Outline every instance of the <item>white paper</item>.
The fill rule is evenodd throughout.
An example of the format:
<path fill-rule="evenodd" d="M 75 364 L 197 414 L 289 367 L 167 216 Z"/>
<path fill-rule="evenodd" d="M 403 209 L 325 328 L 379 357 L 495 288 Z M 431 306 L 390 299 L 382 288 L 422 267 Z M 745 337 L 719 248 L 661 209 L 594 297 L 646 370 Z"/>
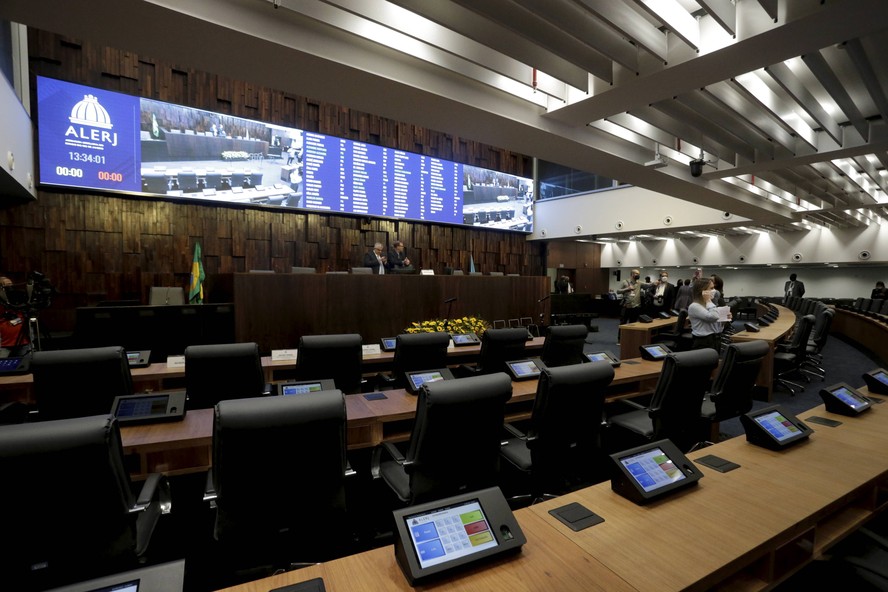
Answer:
<path fill-rule="evenodd" d="M 723 306 L 715 308 L 718 312 L 719 316 L 718 321 L 727 321 L 732 320 L 729 318 L 730 310 L 730 306 Z"/>
<path fill-rule="evenodd" d="M 382 353 L 381 348 L 379 344 L 370 344 L 368 345 L 362 345 L 362 353 L 366 355 L 373 354 L 378 354 Z"/>
<path fill-rule="evenodd" d="M 168 356 L 166 364 L 168 368 L 185 368 L 185 355 L 179 355 L 177 356 Z"/>

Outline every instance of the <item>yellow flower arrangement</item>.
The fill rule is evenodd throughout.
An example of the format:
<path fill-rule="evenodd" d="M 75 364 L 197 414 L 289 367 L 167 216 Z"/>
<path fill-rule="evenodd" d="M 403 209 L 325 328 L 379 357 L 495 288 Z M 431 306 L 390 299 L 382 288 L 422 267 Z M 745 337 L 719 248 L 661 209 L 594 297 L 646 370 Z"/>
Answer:
<path fill-rule="evenodd" d="M 443 332 L 448 331 L 451 333 L 475 333 L 480 336 L 490 325 L 487 321 L 474 316 L 466 317 L 465 317 L 446 320 L 448 319 L 436 319 L 419 322 L 414 322 L 403 331 L 406 333 L 422 333 Z"/>

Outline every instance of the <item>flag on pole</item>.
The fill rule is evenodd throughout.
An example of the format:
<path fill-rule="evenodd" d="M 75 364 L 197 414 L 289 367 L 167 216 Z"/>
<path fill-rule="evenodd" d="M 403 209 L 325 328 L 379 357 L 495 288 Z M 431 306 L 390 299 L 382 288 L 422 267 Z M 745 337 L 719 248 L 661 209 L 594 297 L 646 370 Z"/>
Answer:
<path fill-rule="evenodd" d="M 200 244 L 196 242 L 195 246 L 191 273 L 189 293 L 189 303 L 196 304 L 201 304 L 203 301 L 203 283 L 205 279 L 205 274 L 202 263 L 202 256 Z"/>
<path fill-rule="evenodd" d="M 476 271 L 473 256 L 474 255 L 470 253 L 470 262 L 469 271 L 470 273 L 474 273 Z"/>

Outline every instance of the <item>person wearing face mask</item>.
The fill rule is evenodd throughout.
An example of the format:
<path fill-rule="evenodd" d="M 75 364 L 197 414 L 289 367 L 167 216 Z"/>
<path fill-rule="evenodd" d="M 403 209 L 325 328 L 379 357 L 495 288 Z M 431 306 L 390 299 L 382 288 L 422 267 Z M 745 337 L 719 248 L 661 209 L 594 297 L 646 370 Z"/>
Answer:
<path fill-rule="evenodd" d="M 651 284 L 647 284 L 640 281 L 640 271 L 637 269 L 633 269 L 629 278 L 623 281 L 621 287 L 616 292 L 622 295 L 622 311 L 620 324 L 625 324 L 635 322 L 638 320 L 642 305 L 642 296 L 645 290 L 650 288 Z"/>
<path fill-rule="evenodd" d="M 675 299 L 676 289 L 669 281 L 668 273 L 664 271 L 660 273 L 659 280 L 653 284 L 652 310 L 655 315 L 664 312 L 669 312 L 673 308 Z"/>
<path fill-rule="evenodd" d="M 721 333 L 723 328 L 719 318 L 719 313 L 716 305 L 713 301 L 713 285 L 711 279 L 696 279 L 693 285 L 693 301 L 688 308 L 688 316 L 691 326 L 693 338 L 692 350 L 710 348 L 720 352 L 722 343 Z"/>

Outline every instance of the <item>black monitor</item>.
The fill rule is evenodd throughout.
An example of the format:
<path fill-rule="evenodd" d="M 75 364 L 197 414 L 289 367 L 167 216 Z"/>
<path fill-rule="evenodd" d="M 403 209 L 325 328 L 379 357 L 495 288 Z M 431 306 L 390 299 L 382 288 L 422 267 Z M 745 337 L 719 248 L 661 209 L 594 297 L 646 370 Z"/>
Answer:
<path fill-rule="evenodd" d="M 610 455 L 614 463 L 614 473 L 611 483 L 613 491 L 638 504 L 644 504 L 652 500 L 680 489 L 696 484 L 703 475 L 670 440 L 660 440 Z"/>
<path fill-rule="evenodd" d="M 452 334 L 451 338 L 455 347 L 459 347 L 476 345 L 480 345 L 480 340 L 477 334 L 473 333 Z"/>
<path fill-rule="evenodd" d="M 290 381 L 278 384 L 278 391 L 281 396 L 286 396 L 307 394 L 336 389 L 335 383 L 333 379 L 325 379 L 321 380 Z"/>
<path fill-rule="evenodd" d="M 599 351 L 595 352 L 589 352 L 585 353 L 586 358 L 591 362 L 602 361 L 607 362 L 614 367 L 618 367 L 622 364 L 620 360 L 607 351 Z"/>
<path fill-rule="evenodd" d="M 791 413 L 778 405 L 774 405 L 739 416 L 746 433 L 747 442 L 773 450 L 780 450 L 807 439 L 813 431 L 805 424 Z"/>
<path fill-rule="evenodd" d="M 888 395 L 888 372 L 882 368 L 879 368 L 863 374 L 863 378 L 870 392 L 883 395 Z"/>
<path fill-rule="evenodd" d="M 533 359 L 525 359 L 521 360 L 506 361 L 506 366 L 513 380 L 517 381 L 538 378 L 541 371 L 539 367 Z"/>
<path fill-rule="evenodd" d="M 405 373 L 406 378 L 407 390 L 414 394 L 418 393 L 423 384 L 443 380 L 453 379 L 454 377 L 448 368 L 433 369 L 416 371 L 410 371 Z"/>
<path fill-rule="evenodd" d="M 855 416 L 870 409 L 872 404 L 870 400 L 865 397 L 853 388 L 843 382 L 820 390 L 820 395 L 824 402 L 827 411 L 833 413 L 849 416 Z"/>
<path fill-rule="evenodd" d="M 393 512 L 396 526 L 395 547 L 396 559 L 410 585 L 417 585 L 430 577 L 442 574 L 508 553 L 519 551 L 526 539 L 499 488 L 495 487 L 396 510 Z"/>
<path fill-rule="evenodd" d="M 657 361 L 662 360 L 672 353 L 674 353 L 668 347 L 657 342 L 656 344 L 651 344 L 641 345 L 640 348 L 641 357 L 647 360 Z"/>
<path fill-rule="evenodd" d="M 381 339 L 381 347 L 383 351 L 394 351 L 396 347 L 397 337 L 385 337 Z"/>

